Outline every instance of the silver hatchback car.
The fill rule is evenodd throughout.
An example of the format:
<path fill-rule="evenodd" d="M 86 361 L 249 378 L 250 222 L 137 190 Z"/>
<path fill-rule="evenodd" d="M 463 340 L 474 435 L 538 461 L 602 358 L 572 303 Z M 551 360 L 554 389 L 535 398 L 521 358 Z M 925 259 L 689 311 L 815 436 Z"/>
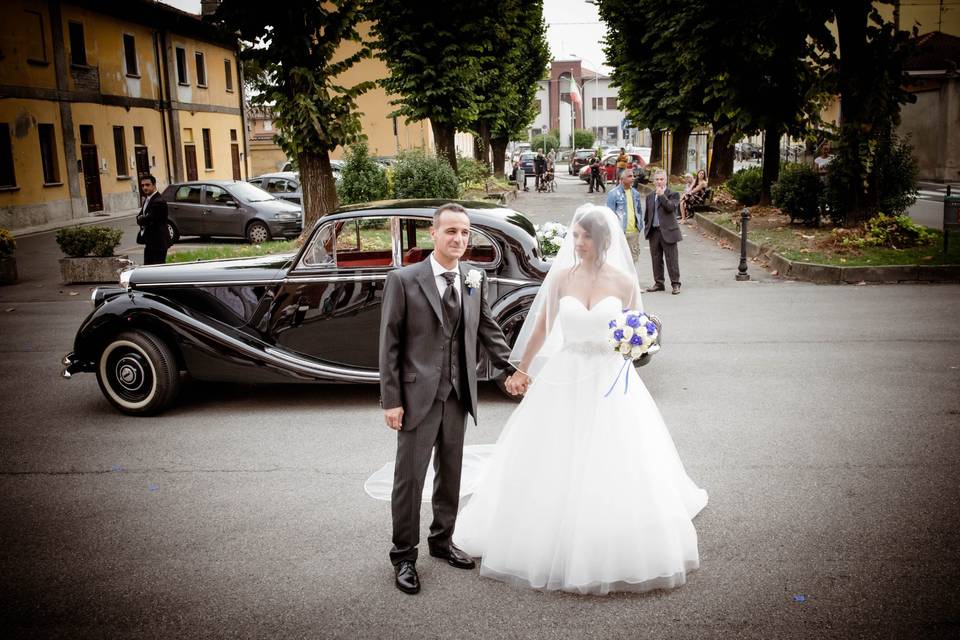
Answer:
<path fill-rule="evenodd" d="M 176 242 L 183 236 L 220 237 L 241 237 L 254 244 L 265 242 L 277 237 L 291 238 L 301 234 L 303 226 L 302 210 L 300 206 L 278 198 L 258 187 L 242 181 L 210 180 L 172 184 L 164 190 L 163 197 L 168 207 L 168 229 L 171 242 Z"/>

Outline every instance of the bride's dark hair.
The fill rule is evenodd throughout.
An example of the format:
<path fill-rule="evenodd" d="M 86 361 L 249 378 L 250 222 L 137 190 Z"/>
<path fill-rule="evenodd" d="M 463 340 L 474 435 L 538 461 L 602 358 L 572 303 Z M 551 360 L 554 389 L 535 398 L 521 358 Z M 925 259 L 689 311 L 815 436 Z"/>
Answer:
<path fill-rule="evenodd" d="M 588 233 L 592 240 L 596 251 L 595 266 L 600 267 L 606 262 L 606 254 L 611 245 L 611 237 L 608 224 L 604 219 L 606 207 L 592 206 L 576 215 L 571 225 L 578 225 Z M 580 266 L 579 258 L 575 257 L 576 263 L 571 274 Z"/>

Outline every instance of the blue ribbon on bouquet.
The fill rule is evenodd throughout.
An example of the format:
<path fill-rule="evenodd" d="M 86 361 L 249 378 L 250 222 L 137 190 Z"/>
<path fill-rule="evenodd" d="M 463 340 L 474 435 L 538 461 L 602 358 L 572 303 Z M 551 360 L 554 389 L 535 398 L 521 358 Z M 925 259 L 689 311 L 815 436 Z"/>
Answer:
<path fill-rule="evenodd" d="M 620 376 L 624 373 L 624 369 L 626 369 L 626 373 L 624 376 L 624 394 L 627 394 L 628 389 L 630 368 L 627 366 L 633 362 L 629 359 L 624 359 L 624 363 L 610 387 L 604 395 L 605 398 L 608 397 L 613 390 L 619 380 Z"/>

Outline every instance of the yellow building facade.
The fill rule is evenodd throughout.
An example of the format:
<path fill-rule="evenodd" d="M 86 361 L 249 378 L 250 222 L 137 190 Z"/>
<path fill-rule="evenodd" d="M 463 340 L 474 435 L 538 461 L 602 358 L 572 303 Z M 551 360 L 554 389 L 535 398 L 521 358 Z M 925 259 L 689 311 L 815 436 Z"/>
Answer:
<path fill-rule="evenodd" d="M 104 1 L 12 0 L 4 17 L 7 24 L 0 39 L 0 225 L 14 230 L 84 217 L 93 213 L 122 211 L 139 207 L 138 175 L 153 174 L 162 190 L 168 183 L 190 179 L 246 179 L 246 147 L 242 106 L 242 79 L 236 62 L 236 42 L 190 14 L 146 0 Z"/>

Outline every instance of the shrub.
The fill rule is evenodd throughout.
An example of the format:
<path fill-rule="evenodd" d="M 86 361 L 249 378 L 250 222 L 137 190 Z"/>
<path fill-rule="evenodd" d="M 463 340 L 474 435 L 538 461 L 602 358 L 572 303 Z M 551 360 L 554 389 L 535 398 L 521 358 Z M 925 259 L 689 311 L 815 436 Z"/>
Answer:
<path fill-rule="evenodd" d="M 460 184 L 463 190 L 471 186 L 483 188 L 485 182 L 491 175 L 491 170 L 489 164 L 475 160 L 472 158 L 459 156 L 457 161 L 458 167 L 457 171 Z"/>
<path fill-rule="evenodd" d="M 762 167 L 758 166 L 739 170 L 726 182 L 726 188 L 741 205 L 748 206 L 754 205 L 758 203 L 761 195 L 762 177 Z"/>
<path fill-rule="evenodd" d="M 558 149 L 560 145 L 559 138 L 551 134 L 540 134 L 533 137 L 531 141 L 531 151 L 538 152 L 549 153 L 550 150 Z"/>
<path fill-rule="evenodd" d="M 879 204 L 880 210 L 897 216 L 904 213 L 916 202 L 918 166 L 912 152 L 912 147 L 909 142 L 893 135 L 878 151 L 875 167 L 877 173 Z"/>
<path fill-rule="evenodd" d="M 456 199 L 460 195 L 459 183 L 455 172 L 447 160 L 428 155 L 418 148 L 400 153 L 394 172 L 395 193 L 397 198 L 423 198 Z"/>
<path fill-rule="evenodd" d="M 61 228 L 56 235 L 56 241 L 64 254 L 70 257 L 84 257 L 90 255 L 97 257 L 109 257 L 114 255 L 114 250 L 120 243 L 122 236 L 122 230 L 98 226 L 83 226 Z"/>
<path fill-rule="evenodd" d="M 592 148 L 596 137 L 592 131 L 584 129 L 577 129 L 574 133 L 574 149 L 587 148 Z"/>
<path fill-rule="evenodd" d="M 934 239 L 934 234 L 926 228 L 915 223 L 909 216 L 902 214 L 893 216 L 878 214 L 864 223 L 864 229 L 861 246 L 883 247 L 897 249 L 907 248 L 929 244 Z"/>
<path fill-rule="evenodd" d="M 341 172 L 340 182 L 338 186 L 338 197 L 341 204 L 348 204 L 381 200 L 390 198 L 390 185 L 384 168 L 369 156 L 367 144 L 363 142 L 358 142 L 349 148 L 346 155 L 346 161 Z"/>
<path fill-rule="evenodd" d="M 0 228 L 0 257 L 12 257 L 16 248 L 16 242 L 14 237 L 10 231 L 4 228 Z"/>
<path fill-rule="evenodd" d="M 820 216 L 820 209 L 823 198 L 823 185 L 815 170 L 808 165 L 788 163 L 781 168 L 779 179 L 772 187 L 771 192 L 773 203 L 789 215 L 791 222 L 797 219 L 808 225 L 818 225 Z"/>

